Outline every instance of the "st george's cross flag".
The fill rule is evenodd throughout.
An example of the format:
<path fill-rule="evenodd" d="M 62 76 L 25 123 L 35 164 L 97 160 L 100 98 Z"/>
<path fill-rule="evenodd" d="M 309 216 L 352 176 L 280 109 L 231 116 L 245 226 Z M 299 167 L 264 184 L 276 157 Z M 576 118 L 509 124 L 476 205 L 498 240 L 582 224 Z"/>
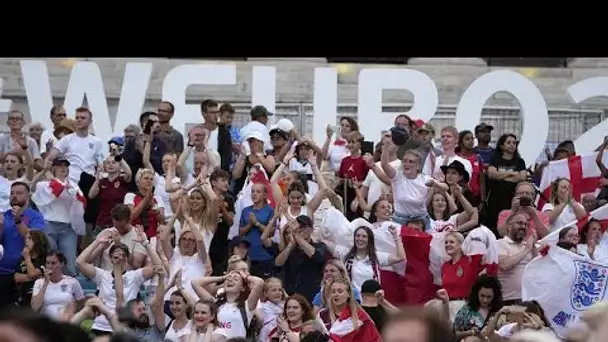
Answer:
<path fill-rule="evenodd" d="M 527 265 L 522 276 L 522 300 L 527 301 L 536 300 L 542 307 L 548 320 L 556 334 L 561 338 L 566 338 L 568 329 L 578 324 L 582 313 L 587 310 L 595 303 L 608 300 L 606 292 L 608 284 L 608 265 L 587 258 L 557 246 L 547 246 L 541 254 Z"/>
<path fill-rule="evenodd" d="M 389 231 L 389 226 L 395 226 L 399 228 L 406 255 L 406 261 L 392 266 L 380 267 L 380 281 L 385 292 L 385 297 L 392 303 L 396 305 L 408 304 L 412 305 L 423 304 L 436 297 L 436 291 L 441 284 L 441 267 L 449 258 L 446 253 L 444 245 L 446 232 L 430 234 L 389 221 L 378 224 L 372 224 L 361 218 L 349 222 L 342 213 L 334 208 L 330 208 L 327 212 L 321 227 L 320 235 L 325 239 L 331 241 L 338 246 L 352 247 L 354 230 L 361 226 L 368 226 L 374 233 L 376 251 L 393 255 L 397 252 L 394 240 Z M 490 270 L 497 268 L 498 256 L 495 236 L 487 227 L 481 227 L 473 230 L 469 233 L 462 246 L 465 255 L 483 254 L 482 262 Z"/>
<path fill-rule="evenodd" d="M 54 178 L 49 181 L 44 181 L 37 183 L 35 190 L 32 195 L 31 199 L 36 205 L 39 210 L 45 217 L 50 217 L 47 213 L 52 212 L 54 203 L 60 203 L 64 205 L 68 208 L 68 213 L 71 226 L 78 235 L 85 235 L 86 231 L 86 225 L 84 220 L 84 216 L 86 205 L 86 199 L 82 192 L 79 188 L 77 184 L 69 180 L 63 183 L 56 178 Z"/>
<path fill-rule="evenodd" d="M 551 183 L 558 178 L 565 178 L 569 179 L 572 185 L 573 196 L 576 201 L 580 201 L 583 194 L 596 192 L 599 187 L 599 181 L 602 175 L 600 170 L 596 163 L 597 152 L 583 155 L 576 155 L 566 159 L 555 161 L 551 161 L 543 170 L 540 185 L 540 190 L 543 196 L 539 199 L 538 208 L 541 209 L 546 202 L 545 200 L 550 198 L 551 190 Z M 608 152 L 604 152 L 602 162 L 608 166 Z"/>

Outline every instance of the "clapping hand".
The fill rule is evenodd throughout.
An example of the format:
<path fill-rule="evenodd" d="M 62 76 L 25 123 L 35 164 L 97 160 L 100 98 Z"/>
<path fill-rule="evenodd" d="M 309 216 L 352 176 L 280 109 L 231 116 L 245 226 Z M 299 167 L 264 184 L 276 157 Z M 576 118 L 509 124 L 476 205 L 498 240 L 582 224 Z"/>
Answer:
<path fill-rule="evenodd" d="M 439 289 L 436 294 L 437 298 L 443 301 L 443 302 L 447 302 L 449 301 L 449 297 L 448 292 L 444 289 Z"/>
<path fill-rule="evenodd" d="M 250 212 L 248 216 L 249 218 L 249 222 L 251 226 L 257 226 L 258 223 L 257 218 L 253 212 Z"/>
<path fill-rule="evenodd" d="M 144 245 L 148 242 L 148 239 L 144 231 L 144 229 L 142 225 L 137 225 L 136 227 L 135 225 L 136 236 L 133 241 L 141 244 Z"/>

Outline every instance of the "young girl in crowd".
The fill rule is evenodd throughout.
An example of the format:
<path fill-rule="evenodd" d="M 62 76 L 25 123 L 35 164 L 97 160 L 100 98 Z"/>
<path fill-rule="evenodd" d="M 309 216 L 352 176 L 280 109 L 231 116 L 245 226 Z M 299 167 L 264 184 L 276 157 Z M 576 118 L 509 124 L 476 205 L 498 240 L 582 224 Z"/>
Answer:
<path fill-rule="evenodd" d="M 266 280 L 264 284 L 263 297 L 260 304 L 257 309 L 263 319 L 263 325 L 260 331 L 258 342 L 266 342 L 272 331 L 276 329 L 278 317 L 283 314 L 284 310 L 285 300 L 286 295 L 284 290 L 282 281 L 277 278 L 273 277 Z"/>
<path fill-rule="evenodd" d="M 180 342 L 224 342 L 228 337 L 227 329 L 222 328 L 218 319 L 218 305 L 212 300 L 198 300 L 194 306 L 192 317 L 190 333 L 182 335 Z"/>

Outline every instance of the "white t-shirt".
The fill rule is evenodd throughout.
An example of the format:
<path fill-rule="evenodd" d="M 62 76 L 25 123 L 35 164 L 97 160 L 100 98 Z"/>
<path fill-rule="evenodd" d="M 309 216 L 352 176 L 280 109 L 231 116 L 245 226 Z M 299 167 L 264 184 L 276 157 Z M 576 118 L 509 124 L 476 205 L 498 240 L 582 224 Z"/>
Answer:
<path fill-rule="evenodd" d="M 170 203 L 170 194 L 166 192 L 165 185 L 166 187 L 166 177 L 162 176 L 155 172 L 154 177 L 154 192 L 155 198 L 159 198 L 163 204 L 160 207 L 164 208 L 165 218 L 168 219 L 172 217 L 173 215 L 172 209 Z M 181 183 L 179 177 L 174 177 L 171 183 L 177 184 Z"/>
<path fill-rule="evenodd" d="M 41 136 L 40 151 L 41 154 L 46 153 L 47 151 L 46 145 L 49 140 L 52 142 L 52 146 L 56 146 L 55 145 L 58 141 L 58 140 L 53 133 L 54 132 L 54 128 L 52 129 L 48 129 L 44 130 Z"/>
<path fill-rule="evenodd" d="M 363 259 L 361 259 L 357 256 L 352 260 L 351 277 L 351 283 L 359 292 L 363 283 L 367 280 L 374 279 L 374 271 L 369 256 L 367 256 Z M 388 266 L 390 254 L 376 251 L 376 255 L 378 260 L 378 268 Z M 335 256 L 344 262 L 346 262 L 345 258 L 349 251 L 349 248 L 342 246 L 336 246 L 335 251 Z M 377 271 L 378 281 L 380 281 L 379 276 L 379 268 Z"/>
<path fill-rule="evenodd" d="M 436 233 L 447 231 L 455 230 L 457 225 L 457 221 L 459 214 L 453 214 L 453 215 L 449 217 L 446 221 L 440 220 L 432 220 L 431 218 L 431 226 L 433 230 L 433 232 L 438 232 Z"/>
<path fill-rule="evenodd" d="M 43 304 L 41 309 L 41 313 L 48 315 L 53 318 L 60 319 L 64 309 L 70 302 L 77 301 L 84 299 L 84 295 L 83 290 L 79 282 L 74 278 L 64 275 L 60 281 L 56 283 L 50 281 L 44 294 Z M 34 297 L 39 293 L 45 281 L 44 277 L 35 281 L 32 294 Z"/>
<path fill-rule="evenodd" d="M 284 302 L 274 303 L 269 300 L 264 302 L 260 302 L 258 308 L 263 314 L 264 322 L 259 334 L 258 342 L 266 342 L 268 337 L 270 333 L 277 325 L 276 318 L 283 313 Z"/>
<path fill-rule="evenodd" d="M 218 150 L 218 134 L 219 128 L 218 130 L 217 126 L 215 130 L 209 132 L 208 140 L 207 145 L 209 149 L 216 151 Z"/>
<path fill-rule="evenodd" d="M 339 140 L 344 141 L 344 144 L 335 144 L 335 140 L 328 148 L 329 164 L 331 170 L 338 171 L 340 168 L 341 163 L 344 158 L 350 154 L 346 146 L 346 141 L 341 139 Z"/>
<path fill-rule="evenodd" d="M 290 160 L 288 167 L 289 171 L 292 171 L 300 173 L 309 175 L 313 175 L 313 180 L 307 180 L 308 191 L 308 195 L 309 193 L 313 198 L 318 190 L 318 185 L 315 180 L 314 177 L 311 165 L 308 162 L 304 165 L 294 158 Z"/>
<path fill-rule="evenodd" d="M 608 250 L 604 245 L 600 243 L 595 249 L 593 254 L 593 258 L 590 257 L 592 257 L 588 252 L 588 245 L 586 244 L 578 244 L 577 247 L 577 252 L 578 254 L 601 263 L 608 263 Z"/>
<path fill-rule="evenodd" d="M 380 180 L 375 173 L 376 172 L 370 171 L 367 175 L 362 185 L 368 188 L 367 202 L 370 206 L 374 203 L 384 194 L 390 192 L 391 187 Z M 395 160 L 389 163 L 393 168 L 397 168 L 401 164 L 401 160 Z M 381 168 L 381 162 L 377 162 L 376 165 Z"/>
<path fill-rule="evenodd" d="M 206 266 L 202 261 L 197 252 L 192 256 L 182 256 L 179 250 L 179 247 L 175 247 L 173 254 L 169 263 L 171 273 L 169 279 L 173 278 L 177 272 L 181 269 L 181 280 L 185 289 L 191 296 L 198 297 L 192 287 L 192 281 L 205 276 Z M 171 294 L 176 290 L 176 286 L 166 291 L 164 299 L 169 301 Z"/>
<path fill-rule="evenodd" d="M 446 165 L 448 165 L 454 161 L 458 161 L 462 163 L 469 176 L 470 180 L 472 177 L 472 165 L 468 160 L 456 155 L 454 155 L 449 157 Z M 444 165 L 445 156 L 441 155 L 436 157 L 435 168 L 432 173 L 432 177 L 436 179 L 443 179 L 444 175 L 440 167 Z"/>
<path fill-rule="evenodd" d="M 564 227 L 569 224 L 577 220 L 576 216 L 573 210 L 571 205 L 566 205 L 560 214 L 555 221 L 551 225 L 551 230 L 558 229 Z M 554 205 L 550 203 L 546 203 L 542 208 L 542 212 L 545 212 L 554 210 Z"/>
<path fill-rule="evenodd" d="M 11 181 L 0 175 L 0 212 L 4 212 L 11 209 L 10 202 L 10 191 L 12 184 L 18 181 L 29 183 L 23 176 L 19 178 Z"/>
<path fill-rule="evenodd" d="M 397 168 L 395 177 L 391 180 L 392 184 L 394 207 L 395 213 L 414 216 L 427 214 L 426 203 L 429 192 L 429 187 L 425 184 L 431 177 L 420 173 L 415 179 L 407 179 L 401 170 Z"/>
<path fill-rule="evenodd" d="M 181 335 L 182 336 L 189 336 L 191 332 L 191 327 L 192 325 L 190 319 L 185 326 L 180 329 L 175 329 L 174 326 L 175 321 L 171 321 L 170 325 L 169 326 L 165 335 L 165 341 L 180 342 Z"/>
<path fill-rule="evenodd" d="M 70 163 L 69 170 L 69 178 L 77 184 L 80 180 L 81 173 L 85 172 L 92 176 L 96 175 L 96 166 L 102 164 L 105 157 L 104 145 L 101 139 L 95 136 L 91 135 L 84 137 L 80 137 L 75 132 L 65 136 L 57 142 L 54 148 L 58 150 L 63 156 L 67 158 Z"/>
<path fill-rule="evenodd" d="M 227 335 L 226 329 L 216 327 L 212 333 L 212 336 L 218 335 L 223 337 L 228 338 Z M 200 333 L 199 333 L 196 341 L 199 342 L 204 342 L 204 334 Z M 177 337 L 181 338 L 183 336 L 190 336 L 191 330 L 190 328 L 187 333 L 183 333 Z M 175 340 L 178 341 L 180 340 Z"/>
<path fill-rule="evenodd" d="M 242 318 L 241 312 L 239 308 L 236 304 L 232 303 L 225 303 L 219 308 L 217 316 L 220 326 L 225 329 L 227 338 L 240 337 L 246 337 L 246 332 L 245 325 Z M 250 311 L 249 306 L 245 303 L 246 316 L 248 321 L 247 324 L 248 326 L 253 317 L 254 313 Z"/>
<path fill-rule="evenodd" d="M 96 275 L 93 280 L 99 291 L 99 297 L 110 310 L 114 311 L 116 308 L 116 295 L 114 287 L 114 278 L 111 272 L 96 267 Z M 143 269 L 139 269 L 132 271 L 127 271 L 122 275 L 124 291 L 124 299 L 125 303 L 136 298 L 145 279 L 143 277 Z M 113 331 L 112 327 L 104 315 L 100 315 L 95 318 L 92 329 L 103 331 Z"/>

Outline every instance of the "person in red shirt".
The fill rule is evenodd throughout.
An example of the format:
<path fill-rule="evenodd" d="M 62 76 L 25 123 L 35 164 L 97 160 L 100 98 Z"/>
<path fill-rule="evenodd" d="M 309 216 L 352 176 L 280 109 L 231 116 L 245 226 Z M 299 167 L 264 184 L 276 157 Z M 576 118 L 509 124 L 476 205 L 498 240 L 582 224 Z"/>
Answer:
<path fill-rule="evenodd" d="M 364 140 L 363 135 L 357 131 L 353 131 L 348 135 L 347 146 L 350 155 L 344 158 L 341 163 L 338 173 L 338 177 L 340 181 L 336 189 L 336 193 L 340 195 L 344 200 L 345 215 L 348 220 L 353 220 L 363 216 L 363 212 L 359 206 L 352 205 L 352 201 L 356 199 L 356 193 L 353 186 L 359 186 L 365 179 L 369 170 L 367 163 L 363 159 L 361 153 L 361 146 Z"/>
<path fill-rule="evenodd" d="M 464 240 L 463 234 L 456 232 L 448 232 L 445 237 L 445 249 L 450 259 L 442 265 L 442 286 L 448 293 L 450 300 L 450 304 L 451 318 L 464 304 L 466 299 L 469 295 L 472 287 L 480 273 L 486 268 L 482 263 L 482 259 L 483 255 L 479 254 L 473 255 L 464 255 L 461 247 Z M 488 273 L 495 273 L 494 269 L 487 269 Z"/>
<path fill-rule="evenodd" d="M 474 207 L 478 207 L 480 203 L 485 202 L 485 185 L 484 166 L 483 161 L 479 155 L 474 150 L 474 134 L 470 131 L 466 130 L 459 133 L 458 146 L 456 150 L 457 155 L 469 161 L 472 167 L 472 173 L 468 184 L 472 193 L 473 200 L 471 203 Z"/>

